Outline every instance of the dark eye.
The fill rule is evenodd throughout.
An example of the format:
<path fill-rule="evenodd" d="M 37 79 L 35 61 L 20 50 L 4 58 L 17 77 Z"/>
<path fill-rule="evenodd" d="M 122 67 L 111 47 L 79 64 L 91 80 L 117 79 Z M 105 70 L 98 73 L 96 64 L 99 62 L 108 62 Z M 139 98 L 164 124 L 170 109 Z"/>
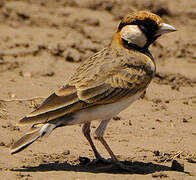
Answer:
<path fill-rule="evenodd" d="M 144 31 L 145 35 L 148 31 L 148 28 L 144 25 L 140 24 L 139 27 L 143 33 Z"/>

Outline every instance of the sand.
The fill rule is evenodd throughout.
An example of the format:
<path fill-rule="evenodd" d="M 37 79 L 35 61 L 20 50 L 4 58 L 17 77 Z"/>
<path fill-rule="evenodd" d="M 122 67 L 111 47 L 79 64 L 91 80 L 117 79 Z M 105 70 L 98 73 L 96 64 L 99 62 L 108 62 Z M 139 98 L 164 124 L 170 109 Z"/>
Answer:
<path fill-rule="evenodd" d="M 196 179 L 196 54 L 196 0 L 159 0 L 155 2 L 151 0 L 110 0 L 80 0 L 63 0 L 22 0 L 18 1 L 2 0 L 0 4 L 0 175 L 1 179 L 44 179 L 86 179 L 130 179 L 143 180 L 164 178 L 165 179 L 182 180 Z M 115 31 L 122 16 L 129 12 L 146 9 L 160 15 L 166 23 L 169 23 L 178 29 L 178 31 L 160 38 L 150 49 L 157 63 L 157 74 L 147 90 L 145 97 L 138 100 L 111 121 L 105 133 L 105 138 L 108 143 L 121 162 L 133 167 L 133 171 L 126 172 L 119 170 L 103 171 L 94 166 L 86 164 L 94 159 L 93 153 L 87 141 L 83 136 L 81 130 L 81 125 L 69 126 L 57 129 L 49 137 L 39 140 L 27 149 L 20 153 L 12 156 L 9 153 L 9 147 L 15 140 L 23 135 L 28 130 L 28 126 L 18 126 L 17 121 L 37 107 L 46 97 L 66 83 L 80 62 L 92 54 L 100 50 L 109 43 Z M 94 139 L 96 145 L 100 152 L 105 158 L 109 158 L 109 156 L 98 140 Z M 98 124 L 95 120 L 92 124 L 92 135 Z"/>

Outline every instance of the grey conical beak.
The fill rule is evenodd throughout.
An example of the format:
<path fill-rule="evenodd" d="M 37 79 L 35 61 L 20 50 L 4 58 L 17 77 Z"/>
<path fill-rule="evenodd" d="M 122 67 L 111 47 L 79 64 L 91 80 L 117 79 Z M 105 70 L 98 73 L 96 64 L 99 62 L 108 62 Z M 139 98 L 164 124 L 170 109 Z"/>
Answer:
<path fill-rule="evenodd" d="M 160 26 L 159 31 L 158 29 L 155 35 L 155 36 L 159 36 L 163 34 L 176 31 L 176 30 L 177 29 L 172 26 L 168 24 L 164 23 L 163 22 Z"/>

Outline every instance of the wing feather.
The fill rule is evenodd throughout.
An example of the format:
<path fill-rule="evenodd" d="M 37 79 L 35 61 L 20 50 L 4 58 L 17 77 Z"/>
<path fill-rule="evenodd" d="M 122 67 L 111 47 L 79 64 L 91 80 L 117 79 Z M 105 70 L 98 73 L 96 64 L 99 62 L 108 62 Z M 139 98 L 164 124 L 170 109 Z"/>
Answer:
<path fill-rule="evenodd" d="M 111 62 L 110 58 L 111 58 L 110 50 L 106 48 L 101 51 L 90 58 L 80 66 L 70 80 L 68 84 L 48 97 L 40 106 L 40 107 L 19 121 L 22 124 L 27 124 L 31 123 L 33 124 L 46 123 L 49 121 L 54 120 L 63 116 L 68 115 L 68 116 L 75 112 L 91 106 L 99 105 L 116 102 L 133 95 L 139 91 L 143 91 L 151 81 L 154 72 L 151 72 L 151 64 L 147 65 L 145 64 L 150 58 L 146 56 L 137 56 L 130 55 L 128 59 L 124 59 L 124 56 L 120 57 L 120 59 Z M 143 61 L 137 64 L 134 62 L 138 61 Z M 146 66 L 144 68 L 144 63 Z"/>
<path fill-rule="evenodd" d="M 62 108 L 57 109 L 53 111 L 49 111 L 44 113 L 29 117 L 25 117 L 18 122 L 21 124 L 36 124 L 47 123 L 47 122 L 55 119 L 66 115 L 67 114 L 71 114 L 73 112 L 84 108 L 88 106 L 87 105 L 86 103 L 82 101 L 79 101 L 71 105 L 66 106 Z"/>
<path fill-rule="evenodd" d="M 20 124 L 32 124 L 30 123 L 36 124 L 41 123 L 45 123 L 49 121 L 73 112 L 88 106 L 86 102 L 79 100 L 78 96 L 77 95 L 77 91 L 75 87 L 73 86 L 69 86 L 67 85 L 62 88 L 48 97 L 37 109 L 29 114 L 19 121 Z"/>
<path fill-rule="evenodd" d="M 77 91 L 75 87 L 73 86 L 65 86 L 59 90 L 51 95 L 34 111 L 30 113 L 27 117 L 31 117 L 48 112 L 56 110 L 72 104 L 80 100 L 78 99 L 77 95 Z"/>

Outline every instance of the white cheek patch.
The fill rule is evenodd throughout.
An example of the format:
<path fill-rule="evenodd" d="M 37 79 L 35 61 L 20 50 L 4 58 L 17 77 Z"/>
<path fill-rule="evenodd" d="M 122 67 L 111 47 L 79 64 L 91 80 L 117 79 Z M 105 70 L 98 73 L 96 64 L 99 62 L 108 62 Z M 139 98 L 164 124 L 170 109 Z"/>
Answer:
<path fill-rule="evenodd" d="M 125 28 L 124 26 L 120 32 L 121 38 L 125 40 L 129 43 L 135 44 L 136 45 L 140 47 L 144 47 L 145 43 L 146 45 L 147 39 L 145 35 L 140 29 L 137 25 L 126 25 Z"/>

